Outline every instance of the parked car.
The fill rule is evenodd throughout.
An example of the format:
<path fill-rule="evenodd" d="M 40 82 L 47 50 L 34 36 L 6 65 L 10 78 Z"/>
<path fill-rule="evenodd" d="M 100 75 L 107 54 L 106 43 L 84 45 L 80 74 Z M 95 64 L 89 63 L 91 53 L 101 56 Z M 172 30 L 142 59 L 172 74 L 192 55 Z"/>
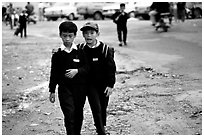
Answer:
<path fill-rule="evenodd" d="M 141 18 L 147 20 L 150 18 L 149 15 L 150 7 L 152 4 L 152 2 L 148 1 L 138 1 L 135 5 L 135 15 L 136 17 Z"/>
<path fill-rule="evenodd" d="M 77 8 L 75 7 L 76 3 L 72 2 L 67 2 L 65 3 L 61 2 L 57 2 L 53 4 L 53 6 L 46 8 L 45 9 L 44 15 L 47 19 L 48 20 L 54 20 L 54 21 L 58 19 L 59 18 L 66 18 L 70 20 L 73 20 L 78 18 L 79 16 L 79 14 L 77 12 Z"/>
<path fill-rule="evenodd" d="M 104 6 L 103 9 L 103 16 L 106 17 L 111 18 L 114 13 L 120 10 L 120 3 L 118 2 L 113 3 L 112 5 Z M 125 2 L 125 12 L 126 12 L 128 13 L 130 17 L 135 17 L 135 6 L 136 2 Z"/>
<path fill-rule="evenodd" d="M 77 10 L 78 14 L 82 15 L 83 17 L 84 15 L 84 19 L 86 19 L 90 17 L 94 19 L 95 20 L 100 20 L 104 19 L 104 17 L 102 13 L 103 13 L 103 6 L 105 6 L 114 3 L 112 2 L 79 2 L 77 5 Z"/>

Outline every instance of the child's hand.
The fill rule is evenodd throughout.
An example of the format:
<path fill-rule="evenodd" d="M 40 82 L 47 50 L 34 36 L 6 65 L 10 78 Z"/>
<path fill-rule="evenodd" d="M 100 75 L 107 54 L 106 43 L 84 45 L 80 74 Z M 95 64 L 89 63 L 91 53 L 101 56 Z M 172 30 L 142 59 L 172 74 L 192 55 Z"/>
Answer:
<path fill-rule="evenodd" d="M 69 69 L 67 70 L 66 71 L 65 76 L 68 78 L 72 78 L 78 73 L 78 69 Z"/>
<path fill-rule="evenodd" d="M 106 97 L 110 96 L 112 93 L 112 88 L 108 87 L 107 86 L 104 92 L 106 95 Z"/>
<path fill-rule="evenodd" d="M 49 99 L 51 103 L 54 103 L 55 101 L 55 93 L 50 93 Z"/>

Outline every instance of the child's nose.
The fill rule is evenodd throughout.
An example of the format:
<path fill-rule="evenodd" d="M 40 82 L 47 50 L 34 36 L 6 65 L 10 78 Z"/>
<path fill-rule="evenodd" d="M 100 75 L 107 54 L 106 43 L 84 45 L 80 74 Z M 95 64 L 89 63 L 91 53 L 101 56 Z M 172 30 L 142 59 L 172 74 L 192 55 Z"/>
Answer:
<path fill-rule="evenodd" d="M 70 38 L 68 37 L 64 38 L 67 40 L 70 40 Z"/>
<path fill-rule="evenodd" d="M 91 36 L 91 33 L 87 33 L 87 36 Z"/>

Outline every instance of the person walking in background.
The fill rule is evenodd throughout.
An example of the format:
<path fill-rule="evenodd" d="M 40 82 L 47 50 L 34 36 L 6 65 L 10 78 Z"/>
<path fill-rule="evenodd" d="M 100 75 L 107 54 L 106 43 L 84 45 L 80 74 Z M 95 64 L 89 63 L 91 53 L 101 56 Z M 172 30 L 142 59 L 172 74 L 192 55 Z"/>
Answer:
<path fill-rule="evenodd" d="M 186 11 L 185 10 L 186 6 L 186 2 L 178 2 L 177 5 L 177 9 L 178 19 L 182 21 L 183 23 L 185 20 L 185 15 Z"/>
<path fill-rule="evenodd" d="M 9 20 L 10 28 L 13 29 L 15 16 L 14 17 L 15 9 L 13 8 L 13 4 L 11 3 L 9 3 L 9 5 L 7 9 L 8 20 L 7 18 L 8 22 Z"/>
<path fill-rule="evenodd" d="M 172 12 L 174 17 L 174 21 L 177 22 L 178 22 L 178 15 L 177 6 L 177 2 L 172 2 Z"/>
<path fill-rule="evenodd" d="M 2 8 L 2 21 L 5 21 L 5 18 L 7 9 L 5 5 L 3 3 Z"/>
<path fill-rule="evenodd" d="M 150 11 L 149 14 L 151 23 L 152 21 L 152 26 L 155 26 L 156 24 L 156 15 L 158 14 L 157 9 L 157 2 L 153 2 L 151 6 L 150 7 Z"/>
<path fill-rule="evenodd" d="M 23 37 L 23 33 L 24 31 L 24 36 L 26 39 L 27 35 L 27 28 L 28 14 L 26 13 L 26 9 L 25 9 L 23 10 L 22 11 L 22 12 L 19 17 L 19 24 L 20 26 L 19 31 L 21 35 L 21 39 Z M 17 33 L 14 35 L 18 35 L 18 33 Z"/>
<path fill-rule="evenodd" d="M 167 2 L 153 2 L 151 6 L 150 5 L 150 9 L 151 11 L 149 12 L 151 23 L 152 21 L 152 26 L 156 26 L 160 24 L 158 23 L 161 17 L 160 14 L 163 13 L 170 13 L 170 4 Z M 170 17 L 169 19 L 169 24 L 171 24 L 171 20 L 172 21 Z"/>
<path fill-rule="evenodd" d="M 118 33 L 119 46 L 127 45 L 127 41 L 126 43 L 127 37 L 127 21 L 129 17 L 127 13 L 123 10 L 125 10 L 125 5 L 126 4 L 122 3 L 120 5 L 120 11 L 119 11 L 112 15 L 113 22 L 117 24 L 117 35 Z M 122 36 L 123 34 L 123 38 L 122 40 Z"/>
<path fill-rule="evenodd" d="M 27 2 L 27 5 L 25 6 L 26 12 L 27 10 L 28 17 L 33 14 L 34 10 L 34 6 L 29 2 Z"/>
<path fill-rule="evenodd" d="M 79 30 L 81 30 L 86 43 L 82 43 L 80 47 L 82 48 L 87 56 L 88 60 L 88 64 L 90 65 L 90 70 L 88 76 L 88 88 L 87 95 L 88 99 L 92 112 L 97 133 L 100 135 L 104 135 L 108 133 L 105 131 L 106 121 L 106 112 L 108 104 L 109 98 L 112 92 L 112 88 L 114 87 L 115 81 L 115 75 L 116 67 L 114 59 L 114 49 L 106 45 L 106 44 L 102 42 L 97 40 L 97 38 L 99 35 L 99 29 L 98 24 L 92 22 L 88 22 Z"/>
<path fill-rule="evenodd" d="M 39 14 L 39 21 L 44 21 L 44 3 L 42 2 L 41 1 L 38 5 L 39 12 L 38 10 Z"/>
<path fill-rule="evenodd" d="M 58 50 L 53 52 L 51 63 L 51 70 L 50 75 L 49 90 L 50 94 L 49 99 L 51 103 L 55 103 L 55 89 L 58 84 L 58 96 L 60 104 L 61 109 L 64 115 L 64 121 L 67 134 L 75 135 L 80 134 L 81 126 L 82 123 L 78 123 L 83 117 L 83 107 L 85 102 L 86 94 L 86 84 L 87 80 L 86 80 L 89 68 L 87 64 L 86 57 L 83 51 L 78 48 L 74 42 L 77 32 L 77 26 L 72 22 L 66 21 L 59 24 L 59 35 L 62 40 L 62 44 Z"/>

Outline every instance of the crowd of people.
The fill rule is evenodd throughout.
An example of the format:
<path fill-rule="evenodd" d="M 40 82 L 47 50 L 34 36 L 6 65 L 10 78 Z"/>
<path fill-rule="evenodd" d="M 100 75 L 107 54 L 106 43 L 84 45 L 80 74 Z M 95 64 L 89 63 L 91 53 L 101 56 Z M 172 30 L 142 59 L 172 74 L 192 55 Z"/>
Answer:
<path fill-rule="evenodd" d="M 14 5 L 12 4 L 14 3 L 9 3 L 8 5 L 4 3 L 3 2 L 2 9 L 2 19 L 5 23 L 9 24 L 9 19 L 10 21 L 11 16 L 15 16 L 14 17 L 18 22 L 19 18 L 19 17 L 23 10 L 26 10 L 27 15 L 28 13 L 28 18 L 31 20 L 28 20 L 32 22 L 36 23 L 38 18 L 39 21 L 44 21 L 44 11 L 47 6 L 48 8 L 50 4 L 49 2 L 43 3 L 45 2 L 39 2 L 37 6 L 35 7 L 34 6 L 32 3 L 28 2 L 27 3 L 25 6 L 26 7 L 20 7 L 20 6 L 18 7 Z M 33 16 L 35 16 L 35 22 L 34 21 Z M 35 11 L 34 11 L 35 9 L 36 8 L 38 9 Z"/>
<path fill-rule="evenodd" d="M 23 31 L 24 33 L 24 37 L 27 37 L 27 30 L 26 32 L 27 25 L 28 23 L 33 22 L 35 25 L 37 21 L 35 18 L 34 14 L 35 14 L 34 10 L 34 6 L 29 2 L 28 1 L 24 8 L 16 7 L 14 9 L 13 3 L 9 3 L 6 7 L 6 5 L 2 5 L 2 20 L 8 27 L 9 25 L 12 30 L 15 26 L 16 28 L 14 35 L 18 36 L 19 32 L 21 35 L 22 38 L 23 36 Z"/>
<path fill-rule="evenodd" d="M 160 16 L 158 16 L 162 13 L 170 13 L 170 21 L 169 21 L 171 25 L 172 18 L 174 17 L 175 22 L 179 22 L 180 21 L 184 22 L 185 21 L 186 11 L 186 2 L 153 2 L 151 6 L 150 7 L 150 13 L 149 11 L 150 19 L 151 21 L 153 26 L 155 26 L 159 20 Z"/>

